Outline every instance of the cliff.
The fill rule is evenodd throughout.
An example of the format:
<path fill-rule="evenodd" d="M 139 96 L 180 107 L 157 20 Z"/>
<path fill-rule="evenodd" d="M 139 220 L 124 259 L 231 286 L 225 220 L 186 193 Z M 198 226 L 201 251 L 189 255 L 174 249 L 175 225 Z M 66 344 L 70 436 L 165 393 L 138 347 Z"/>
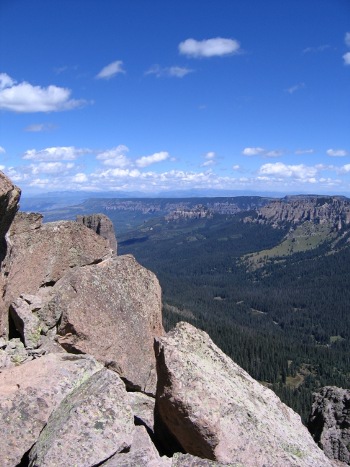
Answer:
<path fill-rule="evenodd" d="M 179 323 L 175 329 L 166 335 L 162 327 L 160 286 L 155 275 L 138 264 L 132 256 L 116 256 L 108 240 L 97 234 L 97 230 L 76 222 L 58 222 L 42 225 L 40 215 L 19 213 L 9 227 L 9 222 L 17 208 L 16 203 L 6 203 L 5 208 L 3 232 L 8 230 L 6 256 L 1 267 L 3 294 L 1 305 L 2 336 L 0 340 L 0 441 L 1 465 L 5 467 L 24 466 L 146 466 L 213 466 L 258 467 L 269 466 L 330 467 L 335 464 L 323 454 L 301 422 L 300 417 L 282 403 L 274 393 L 254 380 L 219 349 L 207 334 L 186 323 Z M 3 175 L 0 179 L 4 193 L 11 184 Z"/>

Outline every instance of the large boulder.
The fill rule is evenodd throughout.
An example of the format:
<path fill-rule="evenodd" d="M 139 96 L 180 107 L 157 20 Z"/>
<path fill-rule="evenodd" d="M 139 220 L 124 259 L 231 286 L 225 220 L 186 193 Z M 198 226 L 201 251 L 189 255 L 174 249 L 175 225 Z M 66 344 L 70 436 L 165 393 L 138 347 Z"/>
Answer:
<path fill-rule="evenodd" d="M 78 223 L 80 223 L 93 230 L 93 231 L 107 240 L 108 240 L 110 246 L 114 253 L 117 254 L 117 242 L 116 238 L 113 224 L 111 220 L 106 215 L 98 213 L 100 214 L 78 215 L 76 219 Z"/>
<path fill-rule="evenodd" d="M 39 214 L 19 212 L 16 217 L 7 235 L 9 246 L 8 251 L 3 263 L 2 274 L 5 278 L 6 286 L 0 306 L 0 334 L 8 334 L 8 312 L 10 304 L 22 294 L 39 295 L 44 296 L 49 288 L 57 282 L 66 272 L 75 267 L 97 263 L 112 256 L 112 251 L 106 240 L 81 224 L 71 221 L 64 221 L 42 224 L 42 216 Z"/>
<path fill-rule="evenodd" d="M 99 465 L 116 453 L 129 450 L 132 442 L 134 427 L 132 410 L 128 404 L 127 395 L 124 384 L 115 372 L 103 368 L 89 378 L 68 395 L 51 415 L 37 442 L 29 453 L 29 466 L 34 467 L 57 467 L 73 465 L 82 466 L 92 466 Z"/>
<path fill-rule="evenodd" d="M 207 334 L 186 323 L 179 323 L 176 328 L 165 336 L 156 339 L 155 347 L 156 351 L 158 380 L 156 400 L 156 412 L 158 417 L 187 453 L 200 457 L 224 463 L 240 463 L 247 467 L 277 466 L 322 467 L 331 467 L 331 462 L 317 446 L 298 415 L 285 405 L 280 400 L 272 391 L 258 383 L 221 351 L 212 341 Z M 160 435 L 155 419 L 155 433 Z"/>
<path fill-rule="evenodd" d="M 51 414 L 58 406 L 66 395 L 78 387 L 92 375 L 101 369 L 101 365 L 91 358 L 86 356 L 50 354 L 15 367 L 3 370 L 0 374 L 0 443 L 1 467 L 13 467 L 20 464 L 21 460 L 31 448 L 36 441 L 47 422 Z"/>
<path fill-rule="evenodd" d="M 308 427 L 314 439 L 329 458 L 338 460 L 350 464 L 350 390 L 333 387 L 325 387 L 313 394 L 313 402 Z"/>
<path fill-rule="evenodd" d="M 18 204 L 21 194 L 21 190 L 17 187 L 0 171 L 0 239 L 2 244 L 4 237 L 8 230 L 18 209 Z"/>
<path fill-rule="evenodd" d="M 69 352 L 90 354 L 120 375 L 130 389 L 140 390 L 146 393 L 155 394 L 156 381 L 155 360 L 153 345 L 154 338 L 163 334 L 161 310 L 161 291 L 158 280 L 154 274 L 141 266 L 131 255 L 110 258 L 98 264 L 75 269 L 64 276 L 55 286 L 52 298 L 41 311 L 42 316 L 47 312 L 49 316 L 60 316 L 60 321 L 58 325 L 59 343 Z"/>

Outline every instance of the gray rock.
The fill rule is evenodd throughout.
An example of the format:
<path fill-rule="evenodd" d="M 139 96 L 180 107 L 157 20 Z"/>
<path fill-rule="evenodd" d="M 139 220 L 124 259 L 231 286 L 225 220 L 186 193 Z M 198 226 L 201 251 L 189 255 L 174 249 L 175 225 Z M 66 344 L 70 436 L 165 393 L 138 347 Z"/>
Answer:
<path fill-rule="evenodd" d="M 142 393 L 138 392 L 129 392 L 128 395 L 130 405 L 134 414 L 136 424 L 141 424 L 145 426 L 150 432 L 154 432 L 154 415 L 155 399 Z"/>
<path fill-rule="evenodd" d="M 241 464 L 235 463 L 224 464 L 206 459 L 204 459 L 188 454 L 175 453 L 172 459 L 171 467 L 225 467 L 229 466 L 232 467 L 245 467 Z"/>
<path fill-rule="evenodd" d="M 103 467 L 172 467 L 172 460 L 164 456 L 160 458 L 159 454 L 148 435 L 146 429 L 142 426 L 136 426 L 130 452 L 115 455 L 105 463 L 104 462 Z"/>
<path fill-rule="evenodd" d="M 128 403 L 127 395 L 124 384 L 116 374 L 104 368 L 94 374 L 68 395 L 51 415 L 38 440 L 30 452 L 29 457 L 31 467 L 57 467 L 73 465 L 84 467 L 98 465 L 116 453 L 128 449 L 132 441 L 134 428 L 132 411 Z"/>
<path fill-rule="evenodd" d="M 313 394 L 313 402 L 308 427 L 314 439 L 329 458 L 338 460 L 350 464 L 350 390 L 333 387 L 325 387 Z"/>
<path fill-rule="evenodd" d="M 113 223 L 106 215 L 98 213 L 100 214 L 82 215 L 78 215 L 76 221 L 80 223 L 93 230 L 93 231 L 107 240 L 108 240 L 110 248 L 111 248 L 116 256 L 117 252 L 117 242 L 116 238 Z"/>
<path fill-rule="evenodd" d="M 55 410 L 64 398 L 68 394 L 101 368 L 100 364 L 90 357 L 71 355 L 62 355 L 50 354 L 15 367 L 4 370 L 0 373 L 0 441 L 1 463 L 2 467 L 13 467 L 19 464 L 23 456 L 35 443 L 53 410 Z"/>
<path fill-rule="evenodd" d="M 21 334 L 26 348 L 34 349 L 40 346 L 41 340 L 41 327 L 39 318 L 34 313 L 38 305 L 35 304 L 36 299 L 26 298 L 24 295 L 16 299 L 10 306 L 10 315 L 18 332 Z"/>
<path fill-rule="evenodd" d="M 57 314 L 62 316 L 58 329 L 58 341 L 68 352 L 88 353 L 119 374 L 131 389 L 140 390 L 149 394 L 155 394 L 156 382 L 155 359 L 153 347 L 153 341 L 155 337 L 163 334 L 161 311 L 161 290 L 156 276 L 138 264 L 131 255 L 112 258 L 95 265 L 78 268 L 70 272 L 56 284 L 53 298 L 48 304 Z"/>
<path fill-rule="evenodd" d="M 0 305 L 0 334 L 8 334 L 7 323 L 7 317 L 10 304 L 22 294 L 37 295 L 44 297 L 54 284 L 68 271 L 72 268 L 97 263 L 113 255 L 107 241 L 82 225 L 72 221 L 65 221 L 49 223 L 41 225 L 41 216 L 36 214 L 28 214 L 20 212 L 16 216 L 7 235 L 9 246 L 6 257 L 3 262 L 1 274 L 5 289 Z M 46 324 L 48 328 L 55 324 L 55 317 Z"/>
<path fill-rule="evenodd" d="M 19 207 L 18 203 L 21 195 L 21 190 L 17 187 L 0 171 L 0 240 L 2 243 L 4 237 L 8 230 Z"/>
<path fill-rule="evenodd" d="M 277 466 L 328 467 L 332 465 L 321 450 L 317 447 L 308 431 L 302 424 L 299 416 L 281 402 L 279 398 L 270 390 L 258 383 L 221 351 L 211 340 L 207 334 L 186 323 L 179 323 L 175 329 L 163 337 L 156 339 L 156 347 L 158 382 L 156 400 L 156 409 L 162 421 L 187 453 L 223 463 L 240 463 L 247 467 Z M 154 432 L 158 437 L 157 419 Z"/>

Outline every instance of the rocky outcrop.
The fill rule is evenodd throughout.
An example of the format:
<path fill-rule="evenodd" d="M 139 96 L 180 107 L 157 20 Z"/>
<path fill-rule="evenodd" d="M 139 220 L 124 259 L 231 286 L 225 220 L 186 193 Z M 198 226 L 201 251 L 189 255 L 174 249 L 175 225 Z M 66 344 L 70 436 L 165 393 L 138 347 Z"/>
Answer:
<path fill-rule="evenodd" d="M 300 417 L 282 403 L 272 391 L 259 384 L 222 352 L 211 340 L 207 334 L 186 323 L 181 323 L 166 336 L 156 339 L 157 370 L 158 378 L 156 405 L 156 414 L 186 452 L 196 456 L 225 463 L 240 463 L 247 467 L 278 466 L 323 467 L 332 465 L 315 443 L 305 427 L 301 424 Z M 155 419 L 155 434 L 159 433 Z"/>
<path fill-rule="evenodd" d="M 37 440 L 40 433 L 46 424 L 51 414 L 59 405 L 66 395 L 97 371 L 102 367 L 92 358 L 83 356 L 51 354 L 15 367 L 7 369 L 0 374 L 0 441 L 1 463 L 2 467 L 13 467 L 19 464 L 22 458 Z"/>
<path fill-rule="evenodd" d="M 56 467 L 74 465 L 80 466 L 97 465 L 106 460 L 116 453 L 128 450 L 132 443 L 134 427 L 132 412 L 128 402 L 124 384 L 116 374 L 104 368 L 94 374 L 66 396 L 59 406 L 51 415 L 46 425 L 29 454 L 30 467 Z"/>
<path fill-rule="evenodd" d="M 323 450 L 329 458 L 339 460 L 350 465 L 350 390 L 343 389 L 335 387 L 325 387 L 313 395 L 313 403 L 310 417 L 308 427 L 314 439 Z"/>
<path fill-rule="evenodd" d="M 0 237 L 0 241 L 2 245 L 4 238 L 8 230 L 18 209 L 18 205 L 20 197 L 21 192 L 19 188 L 17 187 L 0 171 Z"/>
<path fill-rule="evenodd" d="M 314 223 L 324 224 L 325 223 L 330 224 L 339 230 L 344 227 L 350 225 L 350 200 L 343 197 L 311 196 L 288 196 L 288 197 L 270 202 L 269 204 L 258 209 L 258 215 L 255 221 L 257 222 L 270 223 L 277 227 L 286 223 L 296 224 L 307 221 L 311 221 Z"/>
<path fill-rule="evenodd" d="M 46 312 L 49 317 L 53 314 L 61 319 L 58 325 L 59 343 L 69 352 L 90 354 L 120 375 L 129 387 L 151 394 L 155 393 L 156 381 L 155 360 L 153 348 L 153 339 L 163 334 L 161 311 L 161 289 L 155 275 L 138 264 L 131 255 L 108 259 L 98 264 L 75 269 L 65 275 L 55 286 L 50 300 L 40 312 L 44 316 Z"/>
<path fill-rule="evenodd" d="M 106 240 L 78 223 L 70 221 L 55 222 L 42 225 L 42 216 L 37 214 L 28 214 L 19 212 L 16 217 L 7 235 L 9 245 L 7 255 L 3 262 L 1 274 L 3 278 L 4 287 L 3 298 L 0 303 L 0 335 L 8 335 L 8 324 L 7 315 L 10 304 L 22 294 L 45 296 L 47 292 L 66 272 L 75 267 L 98 263 L 107 258 L 112 256 L 112 252 Z"/>
<path fill-rule="evenodd" d="M 117 242 L 116 238 L 113 224 L 107 216 L 103 214 L 93 214 L 89 215 L 78 215 L 76 219 L 78 223 L 80 223 L 93 230 L 93 231 L 107 240 L 108 240 L 110 248 L 112 249 L 115 254 L 117 254 Z"/>

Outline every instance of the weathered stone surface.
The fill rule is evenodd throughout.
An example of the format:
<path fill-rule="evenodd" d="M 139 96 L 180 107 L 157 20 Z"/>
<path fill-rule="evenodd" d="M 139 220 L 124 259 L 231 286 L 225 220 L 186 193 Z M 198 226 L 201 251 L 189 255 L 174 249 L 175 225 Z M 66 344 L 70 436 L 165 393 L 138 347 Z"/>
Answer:
<path fill-rule="evenodd" d="M 16 217 L 7 235 L 9 246 L 6 257 L 3 262 L 2 276 L 6 278 L 6 288 L 3 300 L 0 304 L 0 334 L 7 331 L 7 315 L 10 304 L 22 294 L 45 295 L 46 289 L 50 287 L 70 269 L 79 266 L 97 263 L 112 256 L 112 251 L 109 247 L 107 241 L 82 225 L 75 222 L 65 221 L 49 223 L 41 225 L 41 216 L 36 214 L 28 214 L 19 212 Z"/>
<path fill-rule="evenodd" d="M 66 397 L 51 415 L 37 442 L 29 453 L 30 467 L 57 467 L 75 465 L 83 467 L 98 465 L 116 453 L 128 449 L 132 443 L 134 427 L 132 412 L 128 402 L 125 386 L 117 374 L 107 369 L 103 368 L 84 382 Z"/>
<path fill-rule="evenodd" d="M 37 309 L 36 298 L 35 296 L 23 296 L 17 298 L 10 306 L 10 315 L 17 330 L 21 334 L 24 343 L 27 348 L 35 349 L 41 344 L 41 328 L 39 319 L 35 314 L 35 310 Z"/>
<path fill-rule="evenodd" d="M 27 350 L 22 342 L 19 338 L 14 338 L 6 342 L 6 346 L 0 350 L 0 370 L 6 368 L 13 367 L 25 362 L 34 359 L 29 354 Z"/>
<path fill-rule="evenodd" d="M 13 368 L 7 369 L 0 373 L 0 443 L 1 463 L 2 467 L 13 467 L 20 463 L 23 456 L 34 444 L 52 412 L 60 403 L 66 395 L 97 371 L 102 367 L 92 358 L 83 356 L 50 354 Z"/>
<path fill-rule="evenodd" d="M 116 238 L 113 224 L 111 220 L 106 215 L 99 213 L 100 214 L 82 215 L 78 215 L 76 221 L 80 223 L 91 229 L 99 235 L 109 241 L 109 245 L 115 254 L 117 254 L 117 242 Z"/>
<path fill-rule="evenodd" d="M 17 187 L 0 171 L 0 241 L 2 242 L 5 235 L 9 228 L 18 209 L 18 204 L 21 194 L 21 190 Z"/>
<path fill-rule="evenodd" d="M 68 352 L 77 352 L 90 354 L 120 375 L 129 387 L 138 389 L 151 394 L 155 393 L 156 380 L 155 361 L 153 346 L 153 338 L 163 334 L 161 315 L 161 290 L 156 276 L 138 264 L 131 255 L 112 258 L 95 265 L 78 268 L 70 272 L 56 284 L 54 296 L 47 306 L 62 316 L 58 328 L 59 342 Z"/>
<path fill-rule="evenodd" d="M 310 417 L 308 427 L 314 439 L 323 450 L 328 457 L 332 459 L 337 459 L 350 465 L 350 390 L 333 387 L 325 387 L 313 395 L 313 403 Z"/>
<path fill-rule="evenodd" d="M 238 463 L 223 464 L 218 462 L 200 458 L 189 454 L 175 453 L 172 459 L 171 467 L 223 467 L 228 465 L 231 467 L 244 467 L 242 463 L 236 464 Z"/>
<path fill-rule="evenodd" d="M 138 392 L 129 392 L 128 394 L 129 402 L 132 408 L 134 414 L 135 420 L 135 424 L 144 425 L 150 432 L 154 432 L 154 415 L 155 399 L 142 393 Z"/>
<path fill-rule="evenodd" d="M 172 467 L 172 460 L 164 456 L 160 458 L 159 454 L 148 435 L 146 429 L 142 426 L 136 426 L 135 428 L 134 435 L 130 451 L 126 453 L 117 454 L 103 464 L 103 467 Z"/>
<path fill-rule="evenodd" d="M 179 323 L 175 329 L 163 337 L 156 339 L 156 346 L 158 380 L 156 402 L 157 410 L 162 420 L 187 453 L 225 463 L 240 463 L 247 467 L 278 466 L 328 467 L 332 465 L 330 461 L 316 445 L 308 431 L 302 424 L 299 416 L 281 402 L 279 398 L 270 390 L 258 383 L 221 351 L 211 340 L 207 334 L 186 323 Z M 157 421 L 154 429 L 157 436 Z"/>

